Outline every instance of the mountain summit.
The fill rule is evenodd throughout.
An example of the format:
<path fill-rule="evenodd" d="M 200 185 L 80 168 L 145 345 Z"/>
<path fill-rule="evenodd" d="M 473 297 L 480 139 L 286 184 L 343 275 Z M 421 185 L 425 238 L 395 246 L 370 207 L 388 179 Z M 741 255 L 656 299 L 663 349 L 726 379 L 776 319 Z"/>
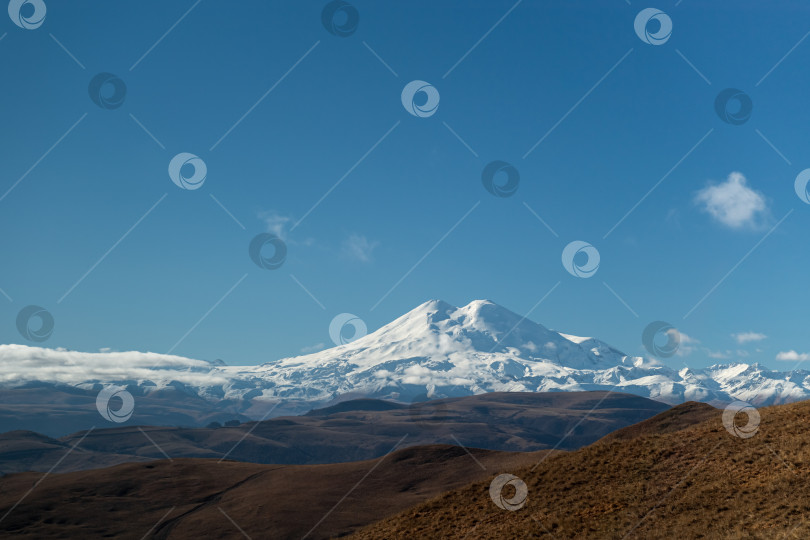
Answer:
<path fill-rule="evenodd" d="M 99 391 L 103 385 L 118 384 L 144 395 L 168 389 L 216 403 L 226 402 L 247 417 L 261 417 L 278 404 L 274 413 L 294 413 L 359 396 L 410 402 L 418 399 L 462 396 L 487 392 L 519 391 L 524 392 L 608 390 L 635 394 L 672 404 L 692 400 L 718 404 L 739 399 L 759 406 L 810 398 L 810 372 L 775 372 L 754 364 L 718 365 L 703 369 L 684 368 L 678 371 L 641 357 L 629 356 L 597 339 L 564 334 L 549 329 L 488 300 L 475 300 L 460 308 L 439 300 L 430 300 L 362 338 L 318 353 L 284 359 L 255 366 L 235 366 L 152 353 L 85 353 L 11 345 L 0 345 L 0 360 L 6 368 L 0 374 L 0 387 L 11 388 L 40 383 Z"/>
<path fill-rule="evenodd" d="M 349 362 L 365 369 L 383 365 L 392 366 L 391 361 L 407 361 L 409 365 L 440 364 L 446 366 L 447 361 L 459 366 L 467 362 L 490 364 L 493 359 L 503 361 L 522 358 L 528 360 L 543 359 L 561 366 L 579 369 L 591 368 L 608 368 L 622 362 L 626 355 L 597 340 L 565 335 L 551 330 L 488 300 L 476 300 L 460 308 L 440 300 L 432 300 L 424 303 L 376 331 L 350 343 L 309 355 L 283 360 L 279 363 L 296 365 L 313 364 L 319 365 L 332 364 L 337 360 Z M 277 364 L 264 364 L 269 367 Z"/>

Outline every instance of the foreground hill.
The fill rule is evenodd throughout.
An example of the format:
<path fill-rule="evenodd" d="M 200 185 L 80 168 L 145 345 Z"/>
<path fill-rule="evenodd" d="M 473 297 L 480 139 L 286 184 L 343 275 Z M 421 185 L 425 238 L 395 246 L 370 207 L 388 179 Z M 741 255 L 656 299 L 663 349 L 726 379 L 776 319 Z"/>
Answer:
<path fill-rule="evenodd" d="M 644 435 L 672 433 L 720 416 L 722 411 L 708 404 L 697 402 L 686 402 L 638 423 L 614 431 L 602 438 L 600 442 L 635 439 Z"/>
<path fill-rule="evenodd" d="M 641 538 L 809 538 L 810 530 L 810 401 L 760 409 L 761 423 L 754 437 L 745 439 L 730 434 L 724 426 L 719 413 L 699 425 L 671 433 L 646 432 L 642 429 L 628 430 L 625 437 L 613 437 L 574 452 L 556 454 L 543 459 L 538 465 L 493 471 L 487 479 L 447 493 L 358 532 L 353 539 L 386 538 Z M 529 495 L 525 506 L 516 511 L 503 510 L 493 503 L 488 489 L 496 473 L 510 472 L 526 482 Z M 668 411 L 648 423 L 662 426 L 661 417 L 673 419 Z M 738 424 L 745 424 L 746 416 L 738 413 Z M 502 494 L 510 499 L 514 490 Z"/>
<path fill-rule="evenodd" d="M 331 463 L 373 459 L 386 453 L 404 436 L 404 445 L 454 444 L 505 451 L 533 451 L 552 448 L 573 449 L 586 445 L 615 430 L 637 423 L 667 409 L 667 405 L 641 397 L 618 393 L 592 392 L 514 393 L 485 394 L 405 405 L 378 400 L 355 400 L 295 417 L 285 417 L 221 428 L 125 427 L 81 432 L 57 439 L 20 431 L 0 435 L 0 472 L 47 471 L 58 462 L 55 473 L 108 466 L 129 461 L 170 458 L 221 458 L 258 463 L 291 464 Z"/>
<path fill-rule="evenodd" d="M 375 460 L 328 465 L 302 466 L 264 465 L 224 461 L 188 459 L 124 465 L 86 472 L 49 475 L 15 507 L 19 499 L 44 476 L 38 473 L 14 474 L 0 480 L 0 536 L 31 539 L 62 538 L 159 538 L 163 539 L 242 538 L 240 527 L 249 538 L 329 538 L 342 535 L 451 489 L 488 476 L 495 470 L 518 468 L 542 459 L 547 452 L 509 453 L 440 445 L 405 448 Z"/>

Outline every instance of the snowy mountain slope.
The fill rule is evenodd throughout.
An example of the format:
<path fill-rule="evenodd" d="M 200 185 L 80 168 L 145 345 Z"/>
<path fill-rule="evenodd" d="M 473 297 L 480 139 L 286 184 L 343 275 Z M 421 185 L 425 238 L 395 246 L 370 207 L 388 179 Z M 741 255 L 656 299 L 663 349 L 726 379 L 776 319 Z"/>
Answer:
<path fill-rule="evenodd" d="M 262 417 L 275 403 L 283 403 L 275 413 L 302 412 L 316 406 L 351 397 L 366 396 L 409 402 L 427 397 L 449 397 L 496 391 L 556 391 L 611 390 L 630 393 L 674 404 L 689 400 L 719 403 L 740 399 L 763 405 L 810 398 L 810 371 L 775 372 L 754 364 L 719 365 L 700 370 L 685 368 L 678 371 L 641 357 L 631 357 L 594 338 L 584 338 L 555 332 L 484 299 L 459 308 L 435 299 L 425 303 L 374 332 L 347 344 L 313 354 L 247 367 L 151 353 L 85 353 L 11 345 L 0 345 L 0 360 L 6 368 L 0 374 L 0 386 L 10 388 L 35 381 L 99 389 L 105 384 L 124 384 L 137 387 L 143 393 L 168 387 L 215 402 L 225 400 L 238 404 L 238 409 L 249 417 Z"/>

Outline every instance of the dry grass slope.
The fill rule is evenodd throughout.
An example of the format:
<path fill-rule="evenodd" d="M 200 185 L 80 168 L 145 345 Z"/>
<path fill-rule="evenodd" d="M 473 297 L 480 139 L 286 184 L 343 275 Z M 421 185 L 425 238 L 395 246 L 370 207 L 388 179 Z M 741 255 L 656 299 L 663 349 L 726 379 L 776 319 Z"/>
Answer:
<path fill-rule="evenodd" d="M 650 434 L 663 434 L 679 431 L 721 415 L 722 411 L 706 403 L 690 401 L 671 408 L 648 419 L 612 432 L 598 441 L 607 442 L 617 440 L 627 440 Z"/>
<path fill-rule="evenodd" d="M 537 465 L 507 470 L 491 470 L 489 478 L 443 495 L 362 530 L 352 536 L 357 539 L 384 538 L 485 538 L 588 538 L 627 539 L 676 538 L 737 539 L 810 538 L 810 401 L 761 409 L 761 424 L 754 438 L 736 438 L 723 427 L 719 410 L 707 421 L 679 432 L 645 434 L 633 439 L 611 438 L 574 452 L 554 454 Z M 492 503 L 488 490 L 491 479 L 503 472 L 511 472 L 527 482 L 529 493 L 527 505 L 515 512 L 502 510 Z M 745 424 L 745 415 L 739 415 L 738 422 Z"/>
<path fill-rule="evenodd" d="M 15 507 L 16 503 L 44 477 L 42 473 L 11 474 L 0 480 L 0 536 L 31 539 L 68 538 L 176 539 L 243 538 L 231 519 L 252 538 L 307 538 L 312 540 L 340 536 L 429 499 L 450 488 L 459 487 L 487 476 L 485 469 L 515 468 L 535 462 L 548 452 L 516 453 L 469 449 L 475 458 L 457 446 L 435 445 L 405 448 L 377 460 L 321 465 L 271 465 L 197 459 L 181 459 L 125 464 L 103 469 L 49 475 Z"/>

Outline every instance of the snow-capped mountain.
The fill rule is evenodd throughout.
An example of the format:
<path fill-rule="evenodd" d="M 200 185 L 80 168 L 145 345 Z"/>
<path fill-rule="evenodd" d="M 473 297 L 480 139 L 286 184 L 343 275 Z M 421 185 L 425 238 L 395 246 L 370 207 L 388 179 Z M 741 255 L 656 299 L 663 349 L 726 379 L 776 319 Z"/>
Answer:
<path fill-rule="evenodd" d="M 409 402 L 416 399 L 450 397 L 497 391 L 526 392 L 604 390 L 631 393 L 674 404 L 689 400 L 722 403 L 740 399 L 760 406 L 810 398 L 810 371 L 775 372 L 755 364 L 718 365 L 698 370 L 685 368 L 678 371 L 645 358 L 629 356 L 598 340 L 555 332 L 486 300 L 476 300 L 461 308 L 436 300 L 423 304 L 376 331 L 350 343 L 316 353 L 248 367 L 152 353 L 85 353 L 11 345 L 0 345 L 0 360 L 5 367 L 0 374 L 0 386 L 7 388 L 38 382 L 95 389 L 107 384 L 128 385 L 146 393 L 168 388 L 217 402 L 227 400 L 248 416 L 259 417 L 279 402 L 277 413 L 299 412 L 349 397 L 367 396 Z"/>

